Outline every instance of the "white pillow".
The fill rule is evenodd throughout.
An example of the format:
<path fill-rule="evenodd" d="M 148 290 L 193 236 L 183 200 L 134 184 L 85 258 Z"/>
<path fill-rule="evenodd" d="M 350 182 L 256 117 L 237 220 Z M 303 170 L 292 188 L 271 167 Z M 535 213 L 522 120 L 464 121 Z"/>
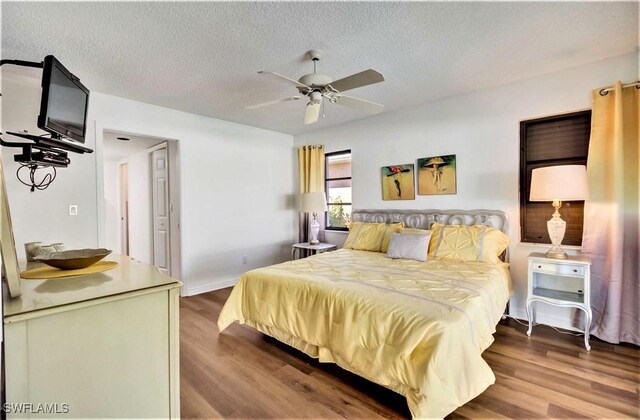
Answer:
<path fill-rule="evenodd" d="M 391 237 L 390 244 L 388 250 L 387 256 L 394 259 L 410 259 L 420 261 L 427 261 L 427 252 L 431 234 L 427 233 L 418 235 L 414 234 L 404 234 L 394 233 Z"/>

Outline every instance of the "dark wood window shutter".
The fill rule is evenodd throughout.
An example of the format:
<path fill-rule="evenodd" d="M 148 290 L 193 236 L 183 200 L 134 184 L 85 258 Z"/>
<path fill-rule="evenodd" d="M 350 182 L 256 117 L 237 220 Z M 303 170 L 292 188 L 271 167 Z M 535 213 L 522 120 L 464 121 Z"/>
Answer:
<path fill-rule="evenodd" d="M 529 202 L 529 195 L 532 169 L 541 167 L 577 164 L 586 166 L 590 135 L 591 121 L 591 110 L 520 122 L 520 142 L 521 146 L 520 167 L 521 242 L 544 243 L 550 243 L 546 223 L 551 217 L 553 210 L 550 202 Z M 567 229 L 562 244 L 567 245 L 581 245 L 582 240 L 584 201 L 563 202 L 560 210 L 561 216 L 567 223 Z"/>

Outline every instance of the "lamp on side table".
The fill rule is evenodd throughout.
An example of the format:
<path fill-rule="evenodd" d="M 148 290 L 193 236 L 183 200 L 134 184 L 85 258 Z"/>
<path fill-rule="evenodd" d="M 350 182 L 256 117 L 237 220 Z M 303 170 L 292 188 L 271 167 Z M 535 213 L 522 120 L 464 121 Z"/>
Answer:
<path fill-rule="evenodd" d="M 588 190 L 586 169 L 585 165 L 565 165 L 561 166 L 553 166 L 533 169 L 531 177 L 530 201 L 552 201 L 555 211 L 551 219 L 547 223 L 548 232 L 553 246 L 547 251 L 546 256 L 550 258 L 566 259 L 567 255 L 560 245 L 566 230 L 566 223 L 560 216 L 559 209 L 564 201 L 584 200 L 588 198 Z"/>
<path fill-rule="evenodd" d="M 311 223 L 311 238 L 309 242 L 310 244 L 314 245 L 319 243 L 318 237 L 319 229 L 319 224 L 317 220 L 317 213 L 326 212 L 327 208 L 326 197 L 324 192 L 301 193 L 301 212 L 306 213 L 313 213 L 313 219 Z"/>

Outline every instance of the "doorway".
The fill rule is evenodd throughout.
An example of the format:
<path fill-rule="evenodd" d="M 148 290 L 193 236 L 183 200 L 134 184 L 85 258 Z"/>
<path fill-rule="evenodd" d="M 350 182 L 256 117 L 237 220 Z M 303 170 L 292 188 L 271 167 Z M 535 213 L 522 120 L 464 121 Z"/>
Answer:
<path fill-rule="evenodd" d="M 178 141 L 105 130 L 103 134 L 104 184 L 105 206 L 104 211 L 106 247 L 117 253 L 129 256 L 136 260 L 154 265 L 165 275 L 180 279 L 180 205 L 178 151 Z"/>
<path fill-rule="evenodd" d="M 121 248 L 121 254 L 125 255 L 129 255 L 129 233 L 128 198 L 128 163 L 122 163 L 119 167 L 120 202 Z"/>

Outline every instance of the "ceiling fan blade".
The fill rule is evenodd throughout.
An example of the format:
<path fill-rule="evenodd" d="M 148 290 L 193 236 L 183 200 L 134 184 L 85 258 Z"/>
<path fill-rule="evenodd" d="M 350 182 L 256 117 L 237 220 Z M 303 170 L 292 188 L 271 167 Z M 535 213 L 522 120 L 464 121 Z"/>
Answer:
<path fill-rule="evenodd" d="M 382 112 L 384 110 L 384 106 L 380 104 L 348 96 L 341 95 L 335 97 L 335 103 L 340 105 L 345 106 L 363 111 L 374 114 Z"/>
<path fill-rule="evenodd" d="M 266 71 L 258 71 L 258 75 L 259 74 L 275 77 L 294 85 L 297 87 L 310 89 L 309 88 L 309 87 L 295 80 L 280 74 L 274 72 Z"/>
<path fill-rule="evenodd" d="M 341 92 L 377 83 L 382 82 L 385 80 L 383 75 L 375 70 L 369 69 L 358 73 L 354 74 L 330 83 L 331 87 L 339 92 Z"/>
<path fill-rule="evenodd" d="M 285 98 L 284 98 L 257 104 L 244 107 L 243 109 L 247 110 L 251 110 L 277 104 L 294 100 L 298 100 L 301 98 L 298 96 L 293 96 Z"/>
<path fill-rule="evenodd" d="M 304 119 L 304 124 L 307 125 L 312 124 L 317 122 L 319 118 L 321 107 L 321 102 L 312 102 L 307 103 Z"/>

